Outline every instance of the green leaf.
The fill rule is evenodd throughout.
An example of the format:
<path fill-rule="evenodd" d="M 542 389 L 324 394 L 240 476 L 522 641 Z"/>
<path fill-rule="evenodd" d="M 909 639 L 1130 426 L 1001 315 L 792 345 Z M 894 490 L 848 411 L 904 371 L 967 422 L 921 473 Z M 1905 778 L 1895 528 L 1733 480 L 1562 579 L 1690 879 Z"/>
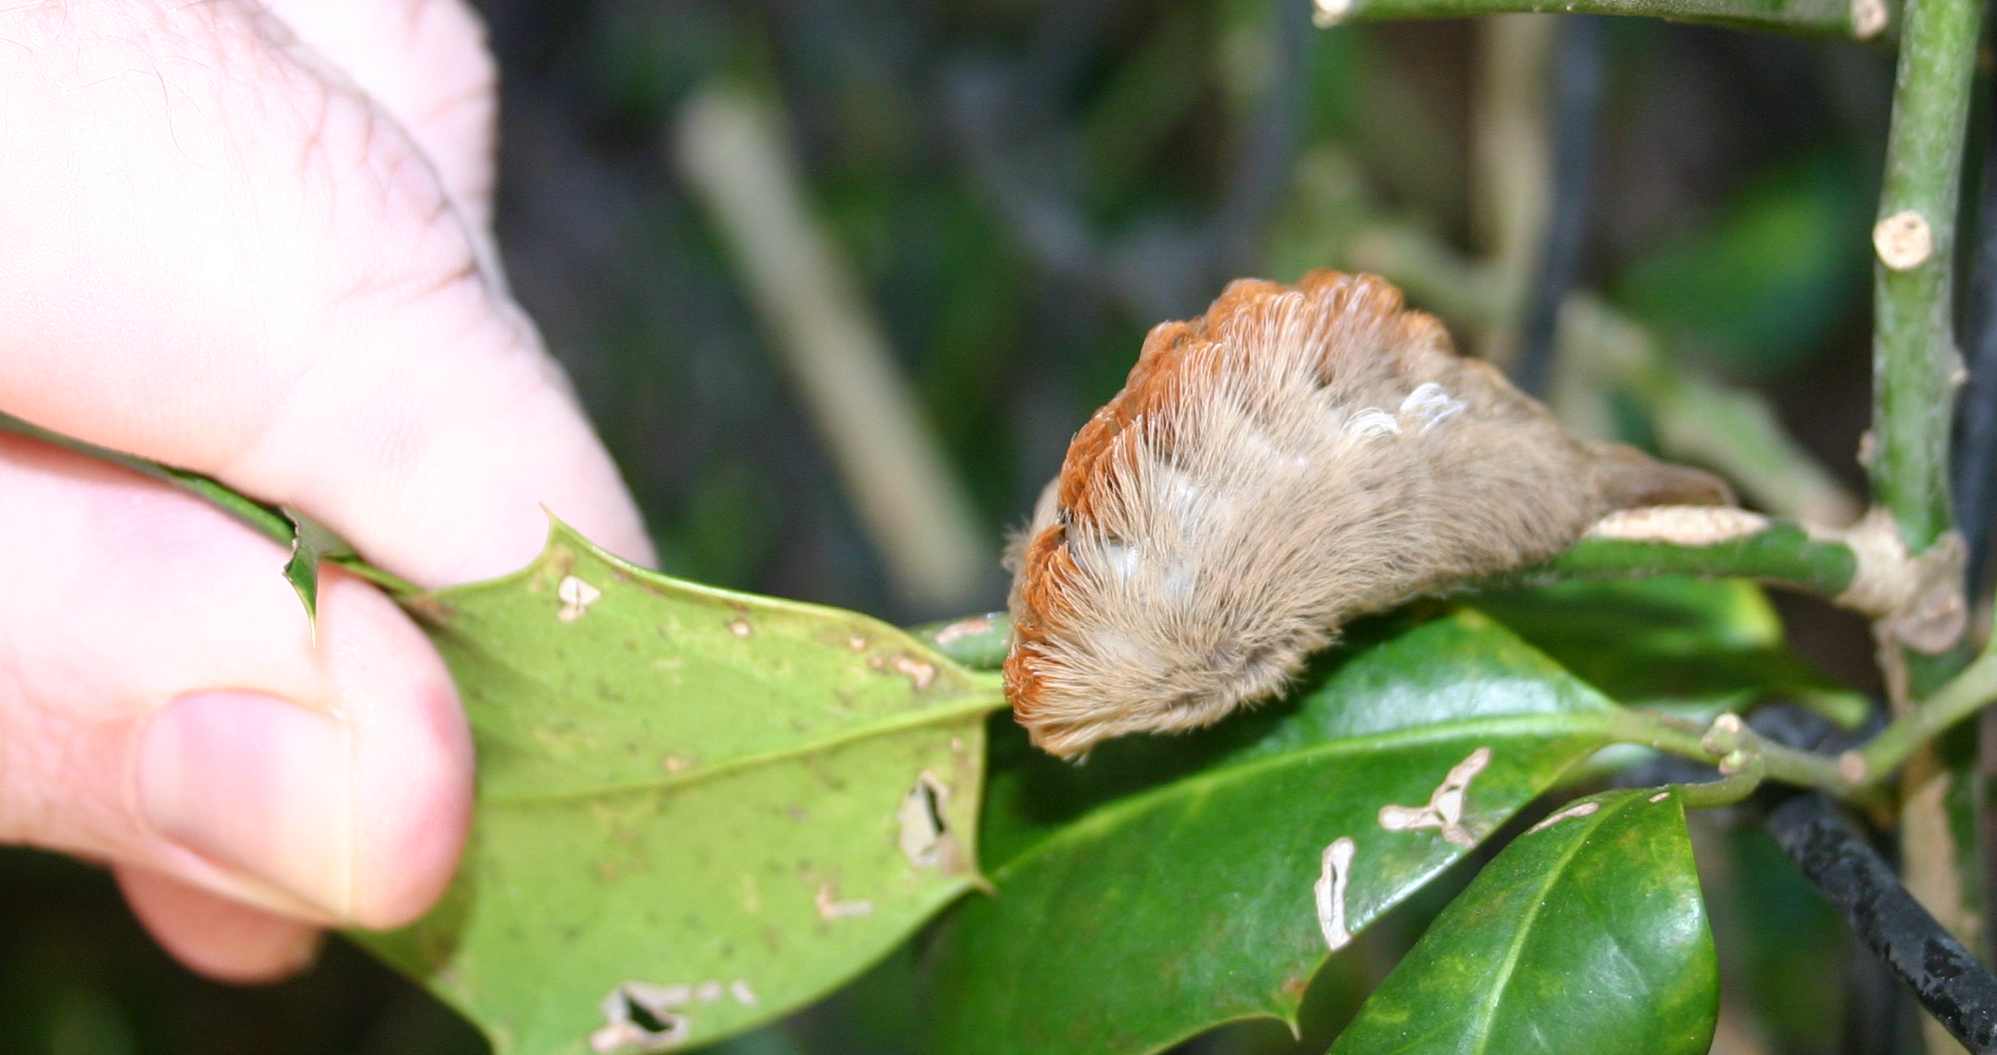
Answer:
<path fill-rule="evenodd" d="M 1151 1052 L 1222 1022 L 1261 1015 L 1293 1023 L 1309 981 L 1329 952 L 1315 897 L 1329 850 L 1349 839 L 1352 857 L 1325 886 L 1347 932 L 1356 933 L 1467 852 L 1568 767 L 1604 743 L 1612 705 L 1485 617 L 1466 612 L 1411 627 L 1403 620 L 1359 628 L 1350 646 L 1328 652 L 1291 698 L 1194 736 L 1107 743 L 1081 768 L 995 752 L 986 821 L 997 895 L 961 904 L 940 930 L 928 964 L 929 1002 L 938 1032 L 928 1050 L 950 1053 Z M 1430 805 L 1453 770 L 1462 777 L 1470 764 L 1458 828 L 1383 828 L 1383 807 L 1406 807 L 1393 826 Z"/>
<path fill-rule="evenodd" d="M 618 1018 L 637 1020 L 622 1032 L 638 1042 L 645 1023 L 692 1046 L 732 1035 L 814 1000 L 886 953 L 938 908 L 978 882 L 975 839 L 987 712 L 1003 705 L 996 677 L 970 674 L 896 629 L 856 614 L 684 584 L 625 564 L 557 524 L 541 557 L 521 574 L 411 600 L 456 677 L 477 741 L 480 777 L 474 830 L 457 881 L 430 916 L 397 933 L 355 936 L 478 1023 L 500 1052 L 573 1053 L 642 1050 L 614 1044 Z"/>
<path fill-rule="evenodd" d="M 1743 711 L 1774 695 L 1795 700 L 1851 726 L 1863 721 L 1868 700 L 1811 667 L 1787 648 L 1779 618 L 1760 587 L 1744 581 L 1662 577 L 1634 582 L 1571 583 L 1479 596 L 1472 603 L 1613 699 L 1626 705 L 1671 710 L 1689 718 L 1707 720 L 1725 710 Z"/>
<path fill-rule="evenodd" d="M 1577 1052 L 1701 1055 L 1709 1049 L 1717 1017 L 1718 984 L 1715 952 L 1680 800 L 1670 791 L 1637 790 L 1606 793 L 1570 804 L 1509 845 L 1430 926 L 1426 934 L 1374 993 L 1332 1049 L 1333 1053 L 1568 1055 Z"/>
<path fill-rule="evenodd" d="M 318 523 L 288 508 L 282 511 L 292 527 L 291 552 L 283 572 L 305 608 L 308 621 L 316 628 L 316 604 L 318 588 L 318 568 L 323 561 L 352 555 L 352 550 L 339 537 Z"/>

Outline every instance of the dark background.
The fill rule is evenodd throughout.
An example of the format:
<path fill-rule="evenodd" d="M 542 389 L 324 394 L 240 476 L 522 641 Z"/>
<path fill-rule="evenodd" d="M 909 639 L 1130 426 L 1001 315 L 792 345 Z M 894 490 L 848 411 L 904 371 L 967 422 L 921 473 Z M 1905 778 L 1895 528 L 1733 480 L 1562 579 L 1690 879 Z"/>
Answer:
<path fill-rule="evenodd" d="M 902 4 L 873 0 L 711 3 L 494 1 L 483 4 L 506 79 L 499 222 L 512 284 L 569 370 L 655 530 L 668 571 L 722 585 L 820 601 L 907 621 L 1002 605 L 999 542 L 1057 467 L 1070 432 L 1119 385 L 1151 323 L 1196 314 L 1233 275 L 1292 279 L 1307 267 L 1347 264 L 1355 237 L 1388 221 L 1475 258 L 1493 249 L 1475 144 L 1488 103 L 1486 30 L 1466 22 L 1309 30 L 1298 11 L 1257 0 L 1165 4 L 1086 0 Z M 1891 79 L 1890 55 L 1863 46 L 1637 22 L 1607 24 L 1608 74 L 1577 281 L 1653 327 L 1673 360 L 1768 393 L 1788 426 L 1850 487 L 1868 399 L 1869 231 Z M 275 987 L 236 990 L 195 980 L 148 944 L 101 872 L 47 854 L 0 852 L 0 1052 L 76 1054 L 481 1052 L 477 1036 L 417 990 L 336 940 L 311 974 Z M 673 158 L 684 103 L 712 89 L 744 91 L 774 107 L 806 194 L 971 514 L 962 539 L 979 560 L 966 581 L 910 585 L 858 510 L 848 480 L 744 285 L 730 242 Z M 1835 1051 L 1843 945 L 1835 925 L 1759 836 L 1714 834 L 1732 850 L 1711 856 L 1733 893 L 1714 895 L 1731 1014 L 1718 1051 Z M 737 1052 L 911 1051 L 907 960 L 899 955 L 864 984 L 804 1018 L 740 1042 Z M 1869 646 L 1858 625 L 1785 601 L 1801 649 L 1856 680 L 1869 677 Z M 1250 1025 L 1195 1043 L 1206 1052 L 1291 1051 L 1281 1029 Z M 1640 399 L 1604 419 L 1638 441 L 1649 436 Z M 1727 913 L 1748 917 L 1730 939 Z"/>

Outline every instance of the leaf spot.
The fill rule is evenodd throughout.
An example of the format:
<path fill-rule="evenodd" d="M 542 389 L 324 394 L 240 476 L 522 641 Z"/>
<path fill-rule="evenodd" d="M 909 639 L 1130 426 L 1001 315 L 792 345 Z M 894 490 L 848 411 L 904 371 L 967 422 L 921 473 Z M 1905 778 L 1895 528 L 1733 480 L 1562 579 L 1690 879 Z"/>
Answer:
<path fill-rule="evenodd" d="M 738 616 L 727 624 L 729 632 L 739 638 L 748 638 L 753 632 L 753 628 L 746 618 Z"/>
<path fill-rule="evenodd" d="M 575 622 L 585 614 L 588 608 L 599 600 L 602 594 L 600 590 L 574 575 L 567 575 L 557 585 L 557 598 L 563 603 L 557 614 L 558 621 L 565 623 Z"/>
<path fill-rule="evenodd" d="M 1648 802 L 1654 804 L 1662 802 L 1670 797 L 1669 791 L 1661 791 L 1647 798 Z"/>
<path fill-rule="evenodd" d="M 848 647 L 856 653 L 865 651 L 868 646 L 868 642 L 866 638 L 858 635 L 852 635 L 848 641 Z"/>
<path fill-rule="evenodd" d="M 694 991 L 694 997 L 702 1003 L 711 1003 L 720 999 L 725 991 L 723 984 L 718 981 L 707 981 L 699 985 Z"/>
<path fill-rule="evenodd" d="M 821 919 L 829 921 L 868 916 L 873 910 L 872 902 L 866 899 L 838 900 L 836 892 L 830 883 L 821 883 L 816 892 L 814 899 L 814 906 Z"/>
<path fill-rule="evenodd" d="M 629 981 L 616 986 L 599 1004 L 605 1023 L 589 1035 L 590 1049 L 600 1055 L 644 1055 L 671 1050 L 685 1043 L 690 1034 L 690 1019 L 674 1010 L 687 1002 L 691 994 L 688 986 Z"/>
<path fill-rule="evenodd" d="M 1544 818 L 1528 830 L 1526 834 L 1534 834 L 1563 820 L 1587 816 L 1599 811 L 1600 802 L 1589 801 L 1571 805 Z"/>
<path fill-rule="evenodd" d="M 897 811 L 899 826 L 899 846 L 904 857 L 916 868 L 935 868 L 954 858 L 955 844 L 943 814 L 948 800 L 948 790 L 930 771 L 923 771 L 902 800 Z"/>
<path fill-rule="evenodd" d="M 1327 846 L 1322 854 L 1321 875 L 1313 886 L 1317 917 L 1327 947 L 1334 952 L 1349 944 L 1353 936 L 1347 928 L 1345 904 L 1350 875 L 1350 867 L 1356 852 L 1356 844 L 1351 837 L 1340 837 Z"/>
<path fill-rule="evenodd" d="M 1480 746 L 1448 772 L 1425 806 L 1413 807 L 1388 804 L 1379 810 L 1378 821 L 1383 830 L 1404 831 L 1432 828 L 1439 829 L 1444 839 L 1455 845 L 1466 847 L 1475 845 L 1476 839 L 1461 823 L 1468 788 L 1475 777 L 1487 767 L 1493 755 L 1488 747 Z"/>
<path fill-rule="evenodd" d="M 667 754 L 661 761 L 662 768 L 669 774 L 676 774 L 684 771 L 692 765 L 691 761 L 685 757 L 677 754 Z"/>
<path fill-rule="evenodd" d="M 745 979 L 736 979 L 729 984 L 729 993 L 737 1002 L 745 1006 L 755 1006 L 758 1001 L 755 994 Z"/>

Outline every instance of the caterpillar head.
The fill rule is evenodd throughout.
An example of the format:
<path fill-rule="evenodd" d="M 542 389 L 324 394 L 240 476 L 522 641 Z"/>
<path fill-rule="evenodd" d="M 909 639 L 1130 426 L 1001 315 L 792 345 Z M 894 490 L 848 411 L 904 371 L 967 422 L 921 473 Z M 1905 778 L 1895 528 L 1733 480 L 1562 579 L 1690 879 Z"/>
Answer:
<path fill-rule="evenodd" d="M 1561 550 L 1604 513 L 1638 503 L 1727 501 L 1726 488 L 1704 473 L 1658 464 L 1635 450 L 1577 441 L 1487 364 L 1458 358 L 1436 319 L 1403 308 L 1400 292 L 1378 278 L 1320 271 L 1293 287 L 1249 279 L 1232 283 L 1201 318 L 1154 327 L 1123 389 L 1074 436 L 1058 478 L 1042 493 L 1030 527 L 1012 546 L 1014 642 L 1004 667 L 1008 697 L 1037 746 L 1070 757 L 1111 736 L 1198 728 L 1277 691 L 1353 615 L 1383 609 L 1454 580 L 1531 564 Z"/>

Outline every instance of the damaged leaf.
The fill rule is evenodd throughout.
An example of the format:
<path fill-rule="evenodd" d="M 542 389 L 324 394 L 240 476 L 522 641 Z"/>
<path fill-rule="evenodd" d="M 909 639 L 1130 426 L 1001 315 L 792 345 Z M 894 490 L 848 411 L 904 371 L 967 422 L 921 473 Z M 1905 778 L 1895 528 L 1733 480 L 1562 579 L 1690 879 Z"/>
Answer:
<path fill-rule="evenodd" d="M 486 1031 L 499 1053 L 606 1055 L 691 1048 L 766 1022 L 822 995 L 892 949 L 941 906 L 973 886 L 986 714 L 1003 704 L 995 677 L 968 673 L 896 629 L 856 614 L 684 584 L 619 562 L 559 524 L 531 567 L 508 578 L 411 599 L 458 683 L 478 743 L 479 781 L 475 825 L 457 881 L 430 916 L 401 931 L 353 937 L 426 985 Z"/>
<path fill-rule="evenodd" d="M 1486 617 L 1463 611 L 1422 625 L 1399 621 L 1356 628 L 1348 646 L 1324 654 L 1293 696 L 1189 738 L 1137 737 L 1105 744 L 1079 769 L 1020 753 L 1011 740 L 996 748 L 986 816 L 987 866 L 998 896 L 967 900 L 945 921 L 927 960 L 928 999 L 937 1033 L 925 1050 L 971 1053 L 1148 1053 L 1226 1021 L 1261 1016 L 1294 1023 L 1309 982 L 1329 953 L 1469 851 L 1570 766 L 1606 742 L 1611 704 Z"/>
<path fill-rule="evenodd" d="M 1331 1051 L 1335 1053 L 1484 1053 L 1566 1055 L 1575 1052 L 1642 1052 L 1648 1055 L 1703 1055 L 1711 1043 L 1719 1006 L 1716 956 L 1679 797 L 1642 789 L 1607 793 L 1569 805 L 1508 845 L 1434 921 L 1424 936 L 1373 994 Z"/>

